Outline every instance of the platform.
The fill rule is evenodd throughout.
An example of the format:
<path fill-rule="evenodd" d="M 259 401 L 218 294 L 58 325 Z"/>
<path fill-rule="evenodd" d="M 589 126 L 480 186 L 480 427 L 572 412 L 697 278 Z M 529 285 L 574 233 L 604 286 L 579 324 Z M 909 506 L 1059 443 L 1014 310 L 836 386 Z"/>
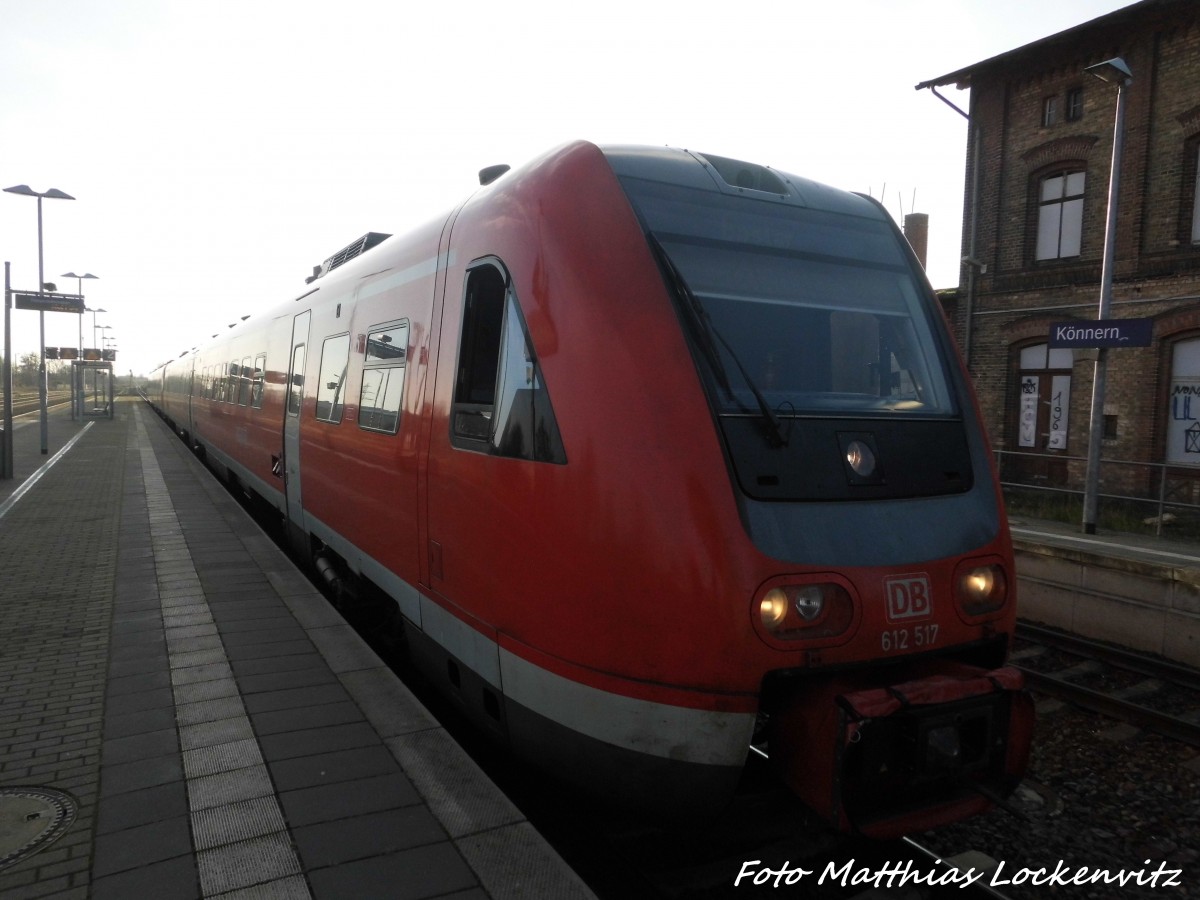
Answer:
<path fill-rule="evenodd" d="M 7 900 L 52 896 L 58 898 L 420 898 L 591 897 L 591 893 L 512 803 L 495 786 L 142 401 L 119 399 L 115 419 L 73 423 L 64 412 L 51 414 L 51 453 L 40 457 L 37 425 L 15 429 L 17 479 L 0 483 L 0 893 Z"/>
<path fill-rule="evenodd" d="M 1018 612 L 1021 618 L 1058 628 L 1083 637 L 1115 643 L 1131 649 L 1153 653 L 1193 667 L 1200 667 L 1200 549 L 1193 540 L 1112 532 L 1084 535 L 1077 526 L 1014 517 L 1011 521 L 1018 586 Z"/>

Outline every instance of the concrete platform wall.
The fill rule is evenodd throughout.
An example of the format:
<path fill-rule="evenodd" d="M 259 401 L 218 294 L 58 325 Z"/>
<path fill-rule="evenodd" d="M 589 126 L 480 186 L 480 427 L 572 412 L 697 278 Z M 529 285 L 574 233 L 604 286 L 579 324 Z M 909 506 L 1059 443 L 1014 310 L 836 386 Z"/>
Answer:
<path fill-rule="evenodd" d="M 1060 628 L 1084 637 L 1116 643 L 1133 649 L 1151 652 L 1185 664 L 1200 667 L 1200 571 L 1194 568 L 1176 567 L 1017 540 L 1018 606 L 1020 618 Z"/>

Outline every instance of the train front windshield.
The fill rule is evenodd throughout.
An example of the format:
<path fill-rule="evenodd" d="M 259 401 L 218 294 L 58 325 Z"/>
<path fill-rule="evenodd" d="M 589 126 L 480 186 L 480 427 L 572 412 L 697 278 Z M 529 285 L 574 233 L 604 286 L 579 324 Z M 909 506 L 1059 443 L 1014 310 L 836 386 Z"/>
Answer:
<path fill-rule="evenodd" d="M 623 182 L 674 285 L 700 353 L 719 413 L 757 415 L 765 403 L 779 416 L 954 415 L 956 410 L 944 364 L 930 327 L 928 310 L 895 231 L 884 221 L 635 178 L 623 178 Z"/>

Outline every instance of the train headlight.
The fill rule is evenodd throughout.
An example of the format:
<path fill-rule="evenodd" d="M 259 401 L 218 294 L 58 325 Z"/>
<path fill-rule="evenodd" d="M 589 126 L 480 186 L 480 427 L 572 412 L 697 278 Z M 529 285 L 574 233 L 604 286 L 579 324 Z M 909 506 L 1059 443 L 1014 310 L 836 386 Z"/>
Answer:
<path fill-rule="evenodd" d="M 769 631 L 775 631 L 782 625 L 786 618 L 788 609 L 788 602 L 785 592 L 779 588 L 774 588 L 765 594 L 760 601 L 760 613 L 763 624 Z"/>
<path fill-rule="evenodd" d="M 875 475 L 876 467 L 876 461 L 875 454 L 867 444 L 860 440 L 852 440 L 847 444 L 845 452 L 847 464 L 855 474 L 862 478 L 870 478 Z"/>
<path fill-rule="evenodd" d="M 1004 567 L 997 563 L 981 563 L 977 561 L 970 561 L 960 567 L 956 580 L 956 599 L 961 610 L 969 617 L 980 617 L 999 611 L 1006 605 L 1008 598 L 1008 581 Z"/>
<path fill-rule="evenodd" d="M 832 582 L 787 583 L 786 579 L 775 579 L 759 593 L 756 604 L 759 619 L 763 628 L 771 638 L 789 641 L 806 641 L 834 638 L 848 631 L 855 618 L 855 605 L 847 588 L 840 584 Z"/>
<path fill-rule="evenodd" d="M 801 618 L 808 622 L 816 620 L 822 613 L 825 601 L 825 585 L 809 585 L 798 589 L 793 602 L 794 608 Z"/>

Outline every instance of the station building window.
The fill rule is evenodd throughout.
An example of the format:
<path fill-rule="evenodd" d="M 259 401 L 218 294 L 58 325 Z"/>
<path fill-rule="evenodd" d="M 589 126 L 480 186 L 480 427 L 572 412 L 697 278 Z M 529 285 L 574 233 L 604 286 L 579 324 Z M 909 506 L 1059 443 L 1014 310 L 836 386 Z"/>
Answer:
<path fill-rule="evenodd" d="M 1019 351 L 1019 385 L 1018 446 L 1023 449 L 1050 450 L 1067 450 L 1073 350 L 1069 349 L 1050 349 L 1043 343 L 1025 347 Z"/>
<path fill-rule="evenodd" d="M 1069 349 L 1050 349 L 1045 342 L 1018 348 L 1013 351 L 1016 374 L 1015 447 L 1018 453 L 1004 459 L 1003 478 L 1025 484 L 1062 485 L 1067 478 L 1067 452 L 1070 434 L 1069 421 L 1073 351 Z"/>
<path fill-rule="evenodd" d="M 1058 120 L 1058 96 L 1052 96 L 1043 99 L 1042 116 L 1042 123 L 1043 127 L 1049 127 L 1055 125 Z"/>
<path fill-rule="evenodd" d="M 1084 203 L 1085 172 L 1081 170 L 1060 171 L 1041 177 L 1037 185 L 1038 208 L 1037 220 L 1036 259 L 1040 261 L 1078 257 L 1081 252 Z"/>
<path fill-rule="evenodd" d="M 468 273 L 452 416 L 451 437 L 453 446 L 509 457 L 564 464 L 566 456 L 550 400 L 513 286 L 496 260 L 486 260 L 475 264 Z"/>
<path fill-rule="evenodd" d="M 1165 458 L 1167 462 L 1173 465 L 1200 467 L 1200 336 L 1174 342 L 1171 354 L 1171 372 L 1168 391 L 1166 416 L 1167 420 Z"/>
<path fill-rule="evenodd" d="M 1200 136 L 1191 144 L 1189 156 L 1191 165 L 1192 210 L 1191 223 L 1191 243 L 1200 245 Z"/>
<path fill-rule="evenodd" d="M 1067 121 L 1077 121 L 1083 117 L 1083 90 L 1080 86 L 1067 91 L 1065 109 L 1065 117 Z"/>

